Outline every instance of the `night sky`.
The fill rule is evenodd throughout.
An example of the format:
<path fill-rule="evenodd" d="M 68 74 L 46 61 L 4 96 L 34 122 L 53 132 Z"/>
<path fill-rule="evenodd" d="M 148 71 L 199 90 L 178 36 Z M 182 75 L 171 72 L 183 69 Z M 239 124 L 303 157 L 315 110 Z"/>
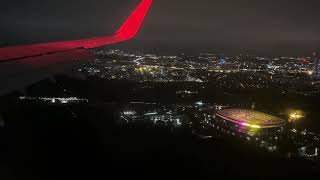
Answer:
<path fill-rule="evenodd" d="M 177 50 L 184 49 L 222 51 L 226 53 L 251 52 L 259 54 L 308 55 L 320 46 L 320 4 L 320 0 L 189 0 L 155 0 L 153 5 L 138 36 L 131 41 L 117 46 L 123 47 L 172 49 Z M 16 44 L 76 39 L 111 34 L 117 29 L 139 2 L 139 0 L 53 0 L 49 1 L 41 0 L 1 0 L 0 11 L 0 42 L 10 44 Z"/>

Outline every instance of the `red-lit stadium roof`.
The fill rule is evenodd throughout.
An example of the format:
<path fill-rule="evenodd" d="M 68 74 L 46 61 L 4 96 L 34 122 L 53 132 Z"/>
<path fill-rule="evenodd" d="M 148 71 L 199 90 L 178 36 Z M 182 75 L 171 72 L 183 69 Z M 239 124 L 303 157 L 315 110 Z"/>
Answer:
<path fill-rule="evenodd" d="M 216 114 L 217 116 L 229 121 L 236 123 L 240 125 L 249 127 L 254 128 L 269 128 L 280 127 L 286 124 L 285 120 L 282 119 L 268 114 L 256 111 L 245 109 L 223 109 L 225 110 L 218 111 Z"/>

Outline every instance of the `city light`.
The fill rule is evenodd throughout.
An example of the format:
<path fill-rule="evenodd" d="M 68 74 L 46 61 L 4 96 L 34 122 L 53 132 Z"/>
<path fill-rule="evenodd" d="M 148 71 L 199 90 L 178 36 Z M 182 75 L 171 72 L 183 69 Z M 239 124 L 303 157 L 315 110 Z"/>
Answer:
<path fill-rule="evenodd" d="M 240 124 L 243 126 L 251 127 L 252 128 L 257 129 L 261 128 L 261 126 L 253 124 L 243 123 Z"/>
<path fill-rule="evenodd" d="M 81 98 L 75 97 L 36 97 L 20 96 L 18 99 L 22 101 L 40 101 L 47 102 L 53 104 L 60 104 L 77 103 L 87 103 L 89 102 L 88 99 Z"/>
<path fill-rule="evenodd" d="M 249 124 L 247 123 L 241 123 L 241 125 L 245 126 L 249 126 Z"/>
<path fill-rule="evenodd" d="M 293 111 L 289 113 L 289 122 L 293 122 L 301 119 L 304 117 L 303 114 L 303 112 L 301 111 Z"/>
<path fill-rule="evenodd" d="M 255 129 L 259 129 L 261 127 L 258 125 L 251 125 L 249 126 Z"/>

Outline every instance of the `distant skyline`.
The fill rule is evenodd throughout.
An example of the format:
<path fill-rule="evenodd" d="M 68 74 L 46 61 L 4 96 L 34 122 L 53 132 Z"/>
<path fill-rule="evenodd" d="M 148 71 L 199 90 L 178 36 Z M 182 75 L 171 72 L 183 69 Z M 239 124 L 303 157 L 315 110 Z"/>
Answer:
<path fill-rule="evenodd" d="M 316 17 L 320 17 L 320 2 L 315 0 L 261 0 L 257 1 L 251 0 L 207 0 L 193 1 L 171 0 L 155 0 L 153 5 L 138 36 L 134 40 L 115 46 L 119 47 L 140 48 L 157 48 L 167 50 L 196 50 L 213 51 L 225 53 L 242 53 L 246 52 L 267 55 L 311 55 L 314 50 L 320 48 L 320 23 Z M 112 34 L 126 18 L 139 2 L 139 0 L 58 0 L 53 1 L 35 0 L 3 0 L 0 10 L 0 42 L 12 44 L 18 44 L 75 39 Z"/>

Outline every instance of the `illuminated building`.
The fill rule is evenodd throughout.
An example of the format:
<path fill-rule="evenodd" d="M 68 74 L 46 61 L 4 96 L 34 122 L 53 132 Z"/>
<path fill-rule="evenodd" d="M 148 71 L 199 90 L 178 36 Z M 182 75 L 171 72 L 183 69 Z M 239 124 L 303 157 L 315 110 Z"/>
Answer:
<path fill-rule="evenodd" d="M 314 69 L 315 75 L 314 73 L 315 77 L 316 78 L 320 78 L 320 58 L 319 53 L 316 53 L 315 51 L 314 56 Z"/>
<path fill-rule="evenodd" d="M 269 135 L 282 134 L 284 130 L 284 127 L 286 124 L 285 120 L 268 114 L 252 110 L 244 109 L 226 109 L 216 112 L 216 120 L 221 127 L 225 129 L 231 130 L 238 133 L 242 133 L 246 134 L 250 136 L 262 136 Z"/>
<path fill-rule="evenodd" d="M 20 99 L 18 100 L 25 101 L 32 101 L 47 102 L 53 104 L 62 104 L 79 103 L 87 103 L 89 102 L 88 99 L 79 98 L 75 97 L 30 97 L 22 96 L 18 98 Z"/>
<path fill-rule="evenodd" d="M 223 65 L 226 64 L 226 61 L 224 56 L 221 56 L 220 58 L 219 65 Z"/>
<path fill-rule="evenodd" d="M 293 123 L 302 119 L 305 117 L 304 114 L 304 112 L 299 110 L 290 110 L 288 114 L 288 122 Z"/>

